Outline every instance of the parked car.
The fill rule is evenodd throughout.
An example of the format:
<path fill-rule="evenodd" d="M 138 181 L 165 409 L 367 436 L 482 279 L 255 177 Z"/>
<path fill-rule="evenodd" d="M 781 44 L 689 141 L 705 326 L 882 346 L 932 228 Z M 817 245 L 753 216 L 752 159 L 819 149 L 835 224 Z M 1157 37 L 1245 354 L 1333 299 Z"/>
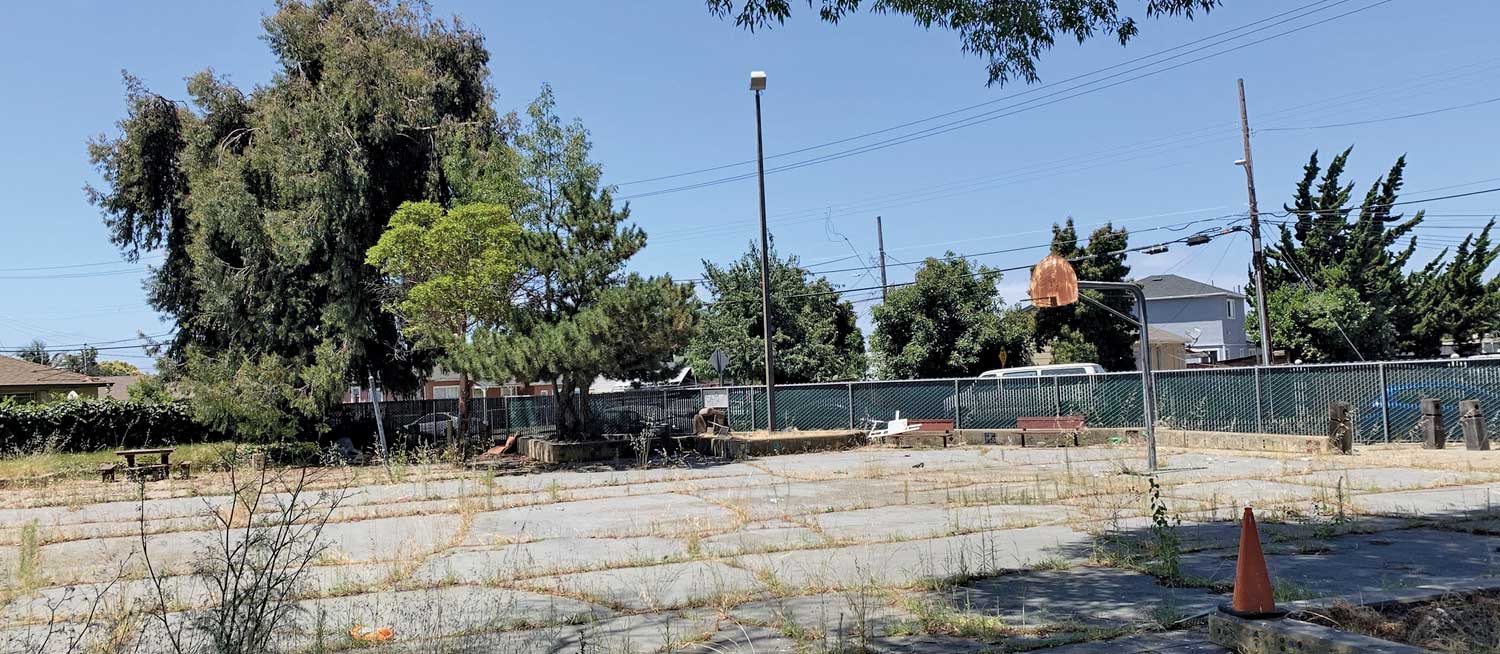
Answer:
<path fill-rule="evenodd" d="M 599 412 L 596 418 L 599 424 L 601 432 L 607 434 L 638 434 L 646 428 L 646 419 L 638 412 L 631 409 L 617 407 L 605 409 Z"/>
<path fill-rule="evenodd" d="M 1107 372 L 1100 365 L 1091 363 L 1079 363 L 1075 364 L 1058 364 L 1022 367 L 989 370 L 980 374 L 978 378 L 985 379 L 998 378 L 1003 380 L 1016 379 L 1032 379 L 1042 377 L 1103 374 Z"/>
<path fill-rule="evenodd" d="M 408 433 L 432 439 L 445 436 L 451 431 L 457 431 L 459 420 L 455 414 L 444 412 L 434 412 L 422 416 L 410 423 L 403 425 L 402 430 Z M 488 425 L 478 416 L 471 415 L 468 420 L 468 434 L 488 434 Z"/>
<path fill-rule="evenodd" d="M 1450 382 L 1433 381 L 1392 385 L 1387 388 L 1385 395 L 1389 402 L 1386 410 L 1392 432 L 1392 440 L 1410 439 L 1407 432 L 1419 424 L 1421 413 L 1421 400 L 1425 398 L 1441 398 L 1445 426 L 1450 434 L 1458 433 L 1458 401 L 1468 399 L 1479 400 L 1481 407 L 1490 412 L 1490 407 L 1500 408 L 1500 393 L 1474 385 Z M 1370 438 L 1378 438 L 1382 433 L 1382 410 L 1383 398 L 1378 397 L 1359 409 L 1357 432 Z"/>

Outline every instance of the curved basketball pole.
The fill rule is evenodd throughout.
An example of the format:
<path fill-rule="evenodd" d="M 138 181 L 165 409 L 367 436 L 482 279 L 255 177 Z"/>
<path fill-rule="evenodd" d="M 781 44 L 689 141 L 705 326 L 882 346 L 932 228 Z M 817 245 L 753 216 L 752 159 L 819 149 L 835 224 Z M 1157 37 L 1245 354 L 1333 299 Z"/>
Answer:
<path fill-rule="evenodd" d="M 1150 347 L 1146 300 L 1141 287 L 1131 282 L 1113 282 L 1077 280 L 1077 288 L 1107 291 L 1123 291 L 1131 294 L 1139 313 L 1139 318 L 1119 311 L 1083 294 L 1079 294 L 1078 298 L 1102 309 L 1139 328 L 1139 355 L 1142 374 L 1143 394 L 1143 419 L 1147 448 L 1147 471 L 1154 474 L 1157 470 L 1157 457 L 1155 433 L 1156 418 L 1154 384 L 1150 355 Z"/>

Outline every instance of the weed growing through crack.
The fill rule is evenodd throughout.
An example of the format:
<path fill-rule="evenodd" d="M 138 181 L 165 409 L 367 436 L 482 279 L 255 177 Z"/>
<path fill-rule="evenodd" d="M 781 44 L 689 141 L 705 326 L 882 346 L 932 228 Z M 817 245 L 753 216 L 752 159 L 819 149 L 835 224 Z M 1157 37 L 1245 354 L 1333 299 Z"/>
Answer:
<path fill-rule="evenodd" d="M 1171 516 L 1162 496 L 1158 480 L 1154 476 L 1149 479 L 1150 488 L 1151 532 L 1155 540 L 1157 567 L 1157 575 L 1168 580 L 1180 579 L 1181 541 L 1175 530 L 1181 523 L 1180 517 Z"/>
<path fill-rule="evenodd" d="M 40 568 L 41 564 L 39 524 L 35 519 L 24 525 L 20 531 L 20 541 L 17 559 L 16 581 L 17 589 L 22 594 L 28 593 L 39 585 L 41 581 Z"/>

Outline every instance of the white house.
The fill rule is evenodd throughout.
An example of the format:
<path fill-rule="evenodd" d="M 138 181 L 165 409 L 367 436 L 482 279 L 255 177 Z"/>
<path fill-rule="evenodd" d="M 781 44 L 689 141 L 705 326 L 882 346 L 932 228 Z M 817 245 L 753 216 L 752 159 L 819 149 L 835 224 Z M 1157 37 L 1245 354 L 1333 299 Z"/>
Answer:
<path fill-rule="evenodd" d="M 1257 351 L 1248 341 L 1245 328 L 1245 295 L 1177 275 L 1163 274 L 1135 280 L 1142 286 L 1146 300 L 1148 321 L 1153 329 L 1176 334 L 1186 339 L 1188 350 L 1199 354 L 1199 362 L 1208 363 L 1249 356 Z"/>

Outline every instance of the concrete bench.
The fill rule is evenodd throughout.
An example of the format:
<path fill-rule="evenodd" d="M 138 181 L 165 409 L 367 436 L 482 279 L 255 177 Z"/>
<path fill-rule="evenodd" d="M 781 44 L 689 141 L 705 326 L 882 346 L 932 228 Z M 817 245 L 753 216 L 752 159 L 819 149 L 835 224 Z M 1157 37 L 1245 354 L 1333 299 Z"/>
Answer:
<path fill-rule="evenodd" d="M 1022 447 L 1044 447 L 1079 446 L 1078 435 L 1085 427 L 1085 418 L 1081 416 L 1023 416 L 1017 418 L 1017 428 L 1020 433 L 1020 443 Z"/>
<path fill-rule="evenodd" d="M 1017 428 L 1023 431 L 1069 431 L 1082 429 L 1085 425 L 1085 418 L 1081 416 L 1023 416 L 1017 418 Z"/>
<path fill-rule="evenodd" d="M 173 464 L 178 474 L 178 478 L 181 479 L 186 480 L 191 478 L 191 461 L 182 461 Z"/>

